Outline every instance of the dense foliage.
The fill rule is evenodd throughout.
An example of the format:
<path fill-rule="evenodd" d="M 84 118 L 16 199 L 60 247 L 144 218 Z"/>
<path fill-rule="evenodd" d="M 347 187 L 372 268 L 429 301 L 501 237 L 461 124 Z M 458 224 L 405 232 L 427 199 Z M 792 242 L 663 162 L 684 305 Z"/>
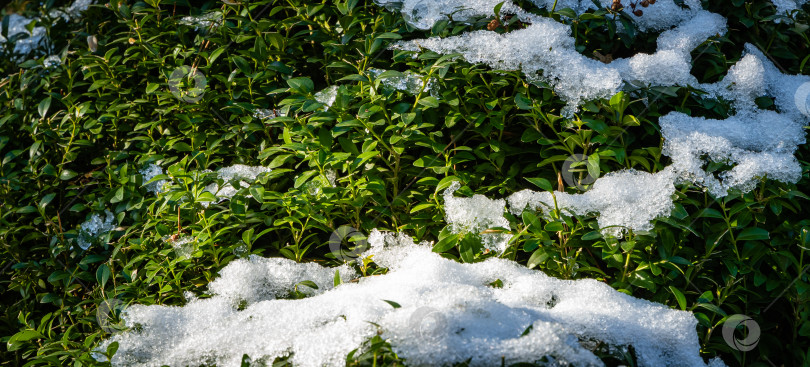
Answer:
<path fill-rule="evenodd" d="M 373 228 L 407 232 L 419 240 L 436 241 L 435 251 L 468 263 L 491 257 L 474 238 L 449 234 L 445 229 L 441 192 L 455 179 L 464 183 L 457 195 L 483 194 L 499 198 L 525 188 L 578 192 L 559 179 L 563 161 L 573 154 L 589 155 L 586 171 L 599 175 L 629 167 L 654 173 L 670 163 L 662 154 L 657 118 L 671 110 L 720 119 L 729 116 L 730 104 L 706 99 L 694 88 L 634 88 L 607 100 L 589 102 L 574 119 L 560 116 L 563 103 L 550 88 L 529 84 L 519 72 L 496 71 L 447 56 L 392 51 L 386 47 L 396 40 L 453 35 L 472 30 L 508 31 L 507 20 L 493 26 L 491 17 L 466 24 L 443 21 L 426 33 L 409 27 L 400 16 L 374 4 L 371 0 L 208 2 L 198 5 L 169 0 L 111 1 L 91 7 L 78 22 L 43 19 L 50 43 L 27 55 L 13 55 L 14 37 L 0 47 L 0 270 L 0 365 L 96 365 L 90 352 L 108 333 L 97 324 L 97 308 L 111 298 L 127 303 L 182 305 L 185 291 L 200 295 L 221 268 L 235 258 L 253 254 L 337 264 L 326 243 L 335 229 L 346 224 L 367 234 Z M 600 236 L 595 218 L 558 216 L 549 222 L 535 212 L 509 218 L 516 239 L 504 256 L 563 279 L 596 278 L 623 292 L 695 313 L 704 357 L 719 355 L 729 365 L 801 365 L 810 363 L 810 276 L 808 272 L 810 151 L 803 145 L 796 154 L 804 169 L 798 186 L 765 180 L 754 191 L 718 199 L 691 185 L 680 185 L 673 216 L 656 220 L 655 230 L 618 239 Z M 728 18 L 730 33 L 710 39 L 693 52 L 695 76 L 702 82 L 718 81 L 741 55 L 744 42 L 755 44 L 789 74 L 809 73 L 808 12 L 794 13 L 795 22 L 774 22 L 775 9 L 768 1 L 703 1 L 704 7 Z M 552 14 L 521 1 L 522 7 L 570 24 L 582 54 L 618 58 L 652 50 L 657 35 L 635 32 L 626 13 L 603 9 L 578 16 L 561 8 Z M 204 188 L 218 177 L 194 172 L 236 164 L 268 166 L 274 170 L 227 201 L 207 206 Z M 752 317 L 763 330 L 758 347 L 746 353 L 732 349 L 719 333 L 726 316 L 739 313 Z M 434 91 L 411 94 L 383 88 L 368 68 L 409 71 L 434 79 Z M 79 224 L 107 209 L 114 213 L 116 229 L 84 251 L 77 244 Z M 177 99 L 168 85 L 175 68 L 195 68 L 206 78 L 205 93 Z M 376 337 L 346 360 L 361 365 L 401 363 L 384 340 Z M 153 162 L 167 168 L 171 189 L 157 196 L 147 191 L 140 170 Z M 2 11 L 43 15 L 52 2 L 17 2 Z M 177 256 L 171 241 L 185 234 L 198 239 L 190 256 Z M 328 109 L 314 99 L 315 92 L 337 84 L 337 98 Z M 219 10 L 210 25 L 186 24 L 180 18 Z M 256 109 L 277 109 L 283 117 L 255 117 Z M 62 61 L 59 65 L 45 63 L 47 47 Z M 605 357 L 609 364 L 632 363 L 632 354 L 623 360 Z M 97 51 L 89 49 L 87 36 L 97 37 Z M 757 104 L 768 109 L 773 101 L 760 97 Z"/>

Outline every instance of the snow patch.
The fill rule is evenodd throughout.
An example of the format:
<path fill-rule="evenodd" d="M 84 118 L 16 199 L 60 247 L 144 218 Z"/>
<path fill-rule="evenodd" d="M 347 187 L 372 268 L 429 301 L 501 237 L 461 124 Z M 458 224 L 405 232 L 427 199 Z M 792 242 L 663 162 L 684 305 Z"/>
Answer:
<path fill-rule="evenodd" d="M 700 346 L 695 328 L 697 322 L 692 314 L 620 293 L 606 284 L 591 279 L 572 281 L 556 279 L 508 260 L 492 258 L 480 263 L 460 264 L 432 252 L 428 244 L 416 244 L 407 235 L 382 233 L 375 230 L 368 236 L 371 247 L 366 254 L 390 269 L 386 274 L 366 277 L 331 288 L 328 278 L 335 270 L 312 264 L 299 264 L 286 260 L 254 258 L 234 261 L 225 268 L 209 289 L 213 296 L 206 299 L 193 298 L 183 307 L 134 305 L 122 314 L 130 330 L 115 335 L 106 342 L 118 341 L 119 348 L 112 361 L 113 366 L 176 366 L 210 364 L 239 365 L 243 354 L 267 363 L 278 357 L 290 356 L 290 362 L 298 366 L 342 366 L 347 354 L 380 331 L 398 355 L 406 359 L 410 365 L 449 365 L 470 359 L 470 366 L 500 365 L 502 356 L 506 363 L 529 362 L 550 356 L 556 362 L 587 366 L 603 365 L 587 346 L 594 339 L 615 346 L 634 346 L 640 366 L 706 366 L 699 354 Z M 279 295 L 290 293 L 301 279 L 314 280 L 320 287 L 303 299 L 279 299 Z M 502 289 L 488 286 L 496 280 L 504 282 Z M 396 302 L 402 307 L 394 308 L 383 300 Z M 245 302 L 235 305 L 235 298 Z M 718 359 L 712 365 L 723 365 Z"/>
<path fill-rule="evenodd" d="M 104 216 L 103 218 L 101 214 L 96 213 L 91 216 L 91 218 L 80 225 L 79 234 L 77 241 L 78 246 L 84 250 L 86 250 L 102 236 L 111 231 L 115 228 L 114 222 L 115 216 L 113 213 L 105 209 Z"/>

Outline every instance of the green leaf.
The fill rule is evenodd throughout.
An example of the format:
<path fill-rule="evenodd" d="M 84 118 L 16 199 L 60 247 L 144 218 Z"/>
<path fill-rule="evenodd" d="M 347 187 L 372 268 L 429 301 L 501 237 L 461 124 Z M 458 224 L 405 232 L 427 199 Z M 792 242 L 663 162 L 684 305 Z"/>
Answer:
<path fill-rule="evenodd" d="M 34 339 L 38 339 L 46 337 L 35 330 L 24 330 L 17 333 L 10 337 L 7 343 L 7 351 L 14 351 L 19 349 L 28 341 Z"/>
<path fill-rule="evenodd" d="M 306 95 L 311 93 L 314 89 L 314 84 L 310 78 L 304 77 L 298 77 L 296 78 L 291 78 L 286 81 L 289 87 L 300 94 Z"/>
<path fill-rule="evenodd" d="M 77 176 L 77 173 L 71 170 L 67 169 L 63 169 L 59 174 L 59 178 L 64 181 L 69 180 Z"/>
<path fill-rule="evenodd" d="M 240 71 L 246 75 L 251 75 L 252 71 L 248 62 L 243 58 L 239 56 L 232 56 L 231 58 L 237 66 L 238 67 Z"/>
<path fill-rule="evenodd" d="M 156 83 L 147 83 L 146 89 L 146 93 L 149 94 L 153 93 L 154 92 L 159 88 L 160 84 Z"/>
<path fill-rule="evenodd" d="M 38 111 L 41 117 L 45 117 L 49 108 L 51 104 L 52 99 L 51 97 L 47 97 L 40 102 L 38 106 Z"/>
<path fill-rule="evenodd" d="M 726 312 L 725 312 L 719 307 L 711 303 L 700 303 L 695 307 L 700 307 L 706 309 L 715 313 L 723 316 L 727 316 Z"/>
<path fill-rule="evenodd" d="M 564 228 L 563 224 L 560 222 L 553 221 L 555 222 L 550 222 L 545 225 L 544 229 L 548 232 L 555 232 L 562 231 Z"/>
<path fill-rule="evenodd" d="M 385 302 L 392 306 L 392 307 L 396 309 L 401 307 L 401 305 L 396 302 L 388 300 L 382 300 Z"/>
<path fill-rule="evenodd" d="M 668 286 L 669 290 L 672 292 L 675 297 L 678 304 L 681 310 L 686 310 L 686 299 L 683 293 L 675 287 L 673 286 Z"/>
<path fill-rule="evenodd" d="M 432 249 L 433 252 L 442 253 L 447 251 L 451 249 L 457 245 L 459 234 L 453 234 L 446 237 L 440 238 L 440 240 L 436 243 Z"/>
<path fill-rule="evenodd" d="M 421 98 L 418 102 L 418 103 L 429 108 L 435 108 L 439 106 L 439 102 L 437 98 L 430 96 L 429 96 Z"/>
<path fill-rule="evenodd" d="M 546 191 L 553 191 L 552 185 L 551 184 L 547 179 L 541 178 L 524 178 L 528 181 L 538 187 Z"/>
<path fill-rule="evenodd" d="M 300 285 L 308 287 L 314 289 L 319 289 L 318 285 L 312 281 L 310 280 L 305 280 L 300 282 L 296 285 Z"/>
<path fill-rule="evenodd" d="M 101 264 L 97 270 L 96 274 L 96 278 L 102 289 L 103 289 L 105 285 L 111 276 L 111 272 L 107 264 Z"/>
<path fill-rule="evenodd" d="M 339 270 L 336 269 L 335 272 L 333 282 L 334 287 L 336 287 L 343 283 L 340 275 Z"/>
<path fill-rule="evenodd" d="M 57 193 L 51 193 L 46 195 L 40 200 L 39 206 L 40 209 L 44 209 L 55 197 Z"/>
<path fill-rule="evenodd" d="M 737 241 L 763 240 L 766 240 L 770 238 L 769 232 L 765 229 L 754 227 L 750 227 L 752 228 L 747 228 L 742 231 L 737 237 Z"/>
<path fill-rule="evenodd" d="M 548 259 L 549 255 L 542 248 L 538 248 L 530 257 L 527 263 L 527 267 L 530 269 L 534 268 L 538 265 L 542 264 Z"/>

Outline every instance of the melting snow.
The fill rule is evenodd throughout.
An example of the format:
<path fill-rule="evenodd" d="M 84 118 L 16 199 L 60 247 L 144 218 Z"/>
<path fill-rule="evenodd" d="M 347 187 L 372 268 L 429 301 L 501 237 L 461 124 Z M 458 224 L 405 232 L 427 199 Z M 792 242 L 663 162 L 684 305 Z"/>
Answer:
<path fill-rule="evenodd" d="M 163 175 L 165 172 L 159 165 L 155 164 L 151 164 L 138 171 L 142 176 L 142 180 L 147 191 L 157 195 L 166 191 L 167 180 L 159 180 L 151 183 L 145 184 L 154 178 L 159 175 Z"/>
<path fill-rule="evenodd" d="M 324 110 L 328 110 L 332 105 L 336 99 L 338 87 L 337 85 L 332 85 L 318 92 L 314 96 L 316 101 L 324 105 Z"/>
<path fill-rule="evenodd" d="M 239 187 L 247 187 L 258 179 L 259 175 L 263 173 L 270 173 L 272 169 L 260 166 L 249 166 L 241 164 L 237 164 L 229 167 L 220 168 L 217 172 L 217 176 L 226 183 L 221 187 L 216 183 L 212 183 L 206 186 L 204 190 L 216 195 L 219 201 L 227 200 L 231 198 L 237 193 L 239 189 L 232 186 L 230 181 L 239 180 Z M 207 207 L 209 203 L 202 203 Z M 250 194 L 246 197 L 252 197 Z"/>
<path fill-rule="evenodd" d="M 120 347 L 112 362 L 116 366 L 177 366 L 206 364 L 239 365 L 244 353 L 254 361 L 272 362 L 274 358 L 291 355 L 291 362 L 298 366 L 343 366 L 347 354 L 380 331 L 399 356 L 416 366 L 460 363 L 470 358 L 472 366 L 500 365 L 502 356 L 507 364 L 549 357 L 558 362 L 587 366 L 601 366 L 601 362 L 586 346 L 597 340 L 618 347 L 633 345 L 640 366 L 704 366 L 695 329 L 697 321 L 690 312 L 674 310 L 662 305 L 628 296 L 594 280 L 569 281 L 552 278 L 508 260 L 494 258 L 480 263 L 464 264 L 445 259 L 433 252 L 427 244 L 415 244 L 408 236 L 383 233 L 374 230 L 369 237 L 370 249 L 363 256 L 372 256 L 379 265 L 389 268 L 388 274 L 361 278 L 355 283 L 345 283 L 333 288 L 334 270 L 314 264 L 298 264 L 289 260 L 252 258 L 231 262 L 210 286 L 211 299 L 193 299 L 184 307 L 134 305 L 124 310 L 124 319 L 130 330 L 113 336 L 108 342 L 117 341 Z M 319 288 L 305 290 L 310 297 L 297 300 L 280 298 L 292 292 L 302 280 L 313 280 Z M 345 280 L 355 275 L 345 266 L 337 269 Z M 503 288 L 494 288 L 488 285 L 497 280 L 503 281 Z M 396 302 L 402 306 L 396 309 L 383 300 Z M 710 365 L 723 365 L 718 359 Z"/>
<path fill-rule="evenodd" d="M 91 245 L 97 241 L 99 237 L 111 231 L 115 228 L 114 222 L 115 216 L 111 211 L 105 209 L 104 217 L 97 213 L 93 214 L 89 220 L 81 224 L 77 241 L 78 246 L 84 250 L 87 250 Z"/>
<path fill-rule="evenodd" d="M 444 191 L 444 209 L 446 214 L 445 219 L 453 233 L 470 233 L 479 234 L 485 248 L 500 254 L 505 251 L 512 235 L 503 233 L 480 233 L 488 229 L 498 227 L 509 228 L 509 221 L 503 216 L 506 203 L 503 199 L 492 200 L 482 195 L 475 195 L 470 198 L 459 198 L 452 195 L 460 186 L 459 182 L 455 181 Z"/>
<path fill-rule="evenodd" d="M 370 68 L 366 72 L 374 78 L 380 80 L 380 84 L 385 88 L 400 91 L 404 91 L 412 95 L 416 95 L 427 91 L 435 95 L 435 90 L 433 85 L 436 81 L 434 77 L 426 80 L 424 76 L 407 70 L 403 73 L 374 68 Z"/>

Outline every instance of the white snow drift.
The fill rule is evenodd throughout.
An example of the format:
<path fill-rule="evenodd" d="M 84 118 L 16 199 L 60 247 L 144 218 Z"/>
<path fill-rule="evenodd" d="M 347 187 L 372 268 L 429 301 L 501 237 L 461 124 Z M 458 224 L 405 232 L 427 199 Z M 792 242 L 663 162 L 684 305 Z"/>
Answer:
<path fill-rule="evenodd" d="M 549 357 L 556 361 L 584 366 L 600 366 L 602 362 L 586 347 L 599 340 L 618 348 L 633 346 L 641 366 L 704 366 L 692 314 L 628 296 L 594 280 L 569 281 L 552 278 L 508 260 L 492 259 L 477 264 L 463 264 L 445 259 L 432 252 L 428 244 L 416 244 L 408 236 L 373 232 L 369 237 L 370 248 L 363 256 L 371 256 L 380 265 L 389 268 L 388 274 L 361 278 L 356 282 L 333 287 L 334 269 L 282 259 L 262 259 L 238 260 L 227 266 L 209 288 L 212 298 L 193 299 L 183 307 L 133 305 L 124 311 L 126 326 L 134 328 L 110 338 L 120 344 L 112 363 L 117 366 L 178 366 L 208 364 L 239 365 L 243 354 L 267 362 L 288 355 L 296 366 L 339 366 L 345 364 L 345 356 L 379 331 L 399 355 L 415 366 L 435 366 L 462 362 L 470 358 L 473 366 L 500 365 L 502 356 L 507 364 Z M 304 280 L 314 281 L 319 288 L 306 290 L 311 296 L 300 300 L 282 299 Z M 345 281 L 355 274 L 345 266 L 338 269 Z M 497 280 L 504 282 L 501 289 L 488 285 Z M 396 308 L 384 301 L 394 301 L 402 307 Z M 723 365 L 718 359 L 711 365 Z"/>

